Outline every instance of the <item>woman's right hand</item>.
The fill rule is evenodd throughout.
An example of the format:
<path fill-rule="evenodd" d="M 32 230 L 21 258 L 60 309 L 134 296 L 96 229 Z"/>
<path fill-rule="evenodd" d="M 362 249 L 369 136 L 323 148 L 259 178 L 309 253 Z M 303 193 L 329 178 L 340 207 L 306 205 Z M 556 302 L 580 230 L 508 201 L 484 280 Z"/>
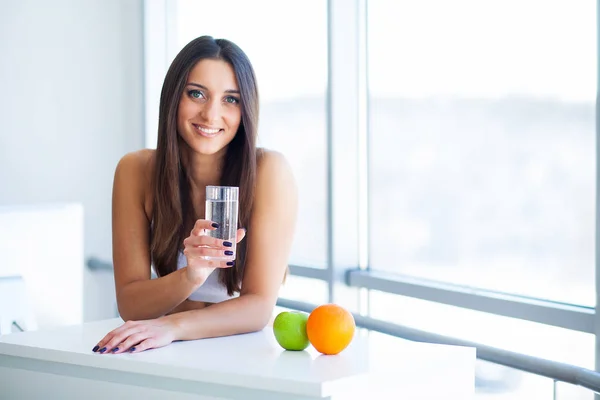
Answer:
<path fill-rule="evenodd" d="M 187 267 L 186 272 L 188 280 L 196 284 L 201 285 L 205 282 L 209 275 L 217 268 L 228 268 L 233 266 L 235 255 L 231 255 L 226 252 L 231 252 L 232 244 L 233 243 L 209 236 L 207 231 L 216 229 L 215 224 L 211 221 L 200 219 L 196 222 L 190 234 L 184 241 L 184 254 L 187 260 Z M 245 230 L 241 229 L 237 233 L 237 242 L 241 241 L 245 235 Z M 218 261 L 205 259 L 211 257 L 224 257 L 229 258 L 224 261 Z"/>

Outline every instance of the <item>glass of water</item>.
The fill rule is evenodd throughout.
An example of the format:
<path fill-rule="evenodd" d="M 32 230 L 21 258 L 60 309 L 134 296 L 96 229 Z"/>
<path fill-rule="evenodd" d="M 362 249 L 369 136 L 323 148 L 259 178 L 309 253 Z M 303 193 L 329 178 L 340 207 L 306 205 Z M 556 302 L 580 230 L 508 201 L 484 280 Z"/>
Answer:
<path fill-rule="evenodd" d="M 206 186 L 205 219 L 216 223 L 220 226 L 213 230 L 207 230 L 208 235 L 223 240 L 228 241 L 232 243 L 232 247 L 226 249 L 233 252 L 232 256 L 223 255 L 219 257 L 205 257 L 205 259 L 220 261 L 230 261 L 235 259 L 238 223 L 238 196 L 239 188 L 231 186 Z"/>

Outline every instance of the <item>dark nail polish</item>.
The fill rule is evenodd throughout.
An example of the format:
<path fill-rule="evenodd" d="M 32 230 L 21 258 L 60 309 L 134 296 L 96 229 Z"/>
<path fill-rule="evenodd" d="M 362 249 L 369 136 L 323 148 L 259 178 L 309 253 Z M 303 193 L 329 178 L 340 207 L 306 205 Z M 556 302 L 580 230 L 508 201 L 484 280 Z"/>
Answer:
<path fill-rule="evenodd" d="M 227 250 L 223 252 L 225 253 L 223 254 L 230 256 L 234 254 L 233 251 Z"/>
<path fill-rule="evenodd" d="M 218 228 L 219 226 L 219 224 L 217 223 L 212 223 L 211 226 L 215 228 Z"/>
<path fill-rule="evenodd" d="M 232 266 L 236 263 L 234 261 L 230 261 L 226 263 L 226 265 L 231 266 Z"/>
<path fill-rule="evenodd" d="M 231 242 L 225 241 L 223 242 L 223 246 L 228 247 L 232 247 L 233 244 Z"/>
<path fill-rule="evenodd" d="M 98 351 L 101 353 L 104 353 L 107 349 L 108 348 L 104 347 Z"/>
<path fill-rule="evenodd" d="M 94 352 L 98 352 L 96 351 L 100 348 L 99 347 L 97 344 L 93 349 L 92 351 Z"/>
<path fill-rule="evenodd" d="M 135 347 L 131 347 L 129 351 L 132 352 L 133 352 L 137 349 Z"/>
<path fill-rule="evenodd" d="M 116 352 L 120 349 L 117 347 L 113 349 L 110 351 L 114 353 Z"/>

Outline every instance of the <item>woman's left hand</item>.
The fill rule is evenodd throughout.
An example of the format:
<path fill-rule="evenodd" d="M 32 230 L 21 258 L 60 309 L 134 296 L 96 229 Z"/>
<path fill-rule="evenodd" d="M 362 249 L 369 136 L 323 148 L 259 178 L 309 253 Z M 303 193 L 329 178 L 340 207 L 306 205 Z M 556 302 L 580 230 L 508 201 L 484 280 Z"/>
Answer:
<path fill-rule="evenodd" d="M 137 321 L 127 321 L 121 326 L 108 333 L 94 348 L 93 351 L 105 354 L 116 354 L 125 352 L 136 353 L 153 348 L 163 347 L 175 340 L 173 324 L 166 317 L 156 319 Z"/>

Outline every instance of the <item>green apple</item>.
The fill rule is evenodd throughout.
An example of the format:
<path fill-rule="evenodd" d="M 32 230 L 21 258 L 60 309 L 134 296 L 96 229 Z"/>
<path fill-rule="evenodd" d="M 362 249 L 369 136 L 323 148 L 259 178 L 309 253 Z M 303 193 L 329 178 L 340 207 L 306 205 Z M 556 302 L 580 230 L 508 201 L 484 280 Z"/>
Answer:
<path fill-rule="evenodd" d="M 297 311 L 285 311 L 278 314 L 273 323 L 273 331 L 276 339 L 280 346 L 287 350 L 301 351 L 307 348 L 309 344 L 309 341 L 306 330 L 306 323 L 308 318 L 308 314 Z"/>

